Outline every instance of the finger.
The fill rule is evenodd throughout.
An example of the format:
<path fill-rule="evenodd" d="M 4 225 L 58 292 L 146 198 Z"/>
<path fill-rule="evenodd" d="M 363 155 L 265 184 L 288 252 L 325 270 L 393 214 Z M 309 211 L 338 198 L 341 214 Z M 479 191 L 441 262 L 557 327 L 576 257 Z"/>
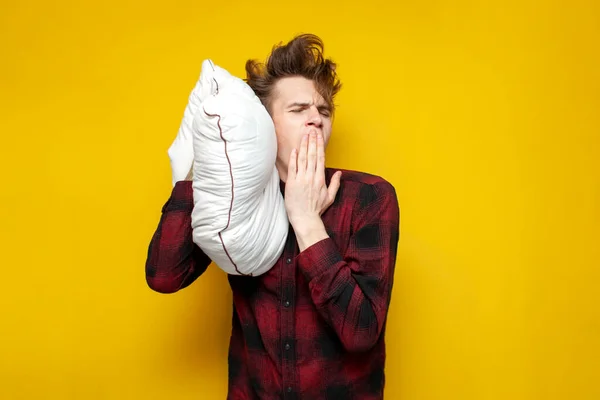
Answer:
<path fill-rule="evenodd" d="M 317 139 L 315 134 L 311 132 L 308 145 L 307 166 L 307 173 L 313 176 L 315 172 L 316 168 L 317 160 Z"/>
<path fill-rule="evenodd" d="M 337 171 L 333 176 L 330 182 L 328 189 L 327 188 L 328 194 L 328 199 L 332 204 L 335 199 L 336 195 L 339 189 L 341 181 L 341 177 L 342 175 L 341 171 Z"/>
<path fill-rule="evenodd" d="M 307 153 L 308 139 L 308 135 L 304 135 L 302 139 L 298 153 L 297 160 L 297 176 L 302 176 L 306 173 Z"/>
<path fill-rule="evenodd" d="M 296 178 L 297 172 L 297 150 L 293 149 L 290 155 L 288 165 L 288 180 L 292 180 Z"/>
<path fill-rule="evenodd" d="M 325 182 L 325 151 L 323 135 L 319 134 L 317 140 L 317 153 L 316 176 L 322 181 L 320 182 Z"/>

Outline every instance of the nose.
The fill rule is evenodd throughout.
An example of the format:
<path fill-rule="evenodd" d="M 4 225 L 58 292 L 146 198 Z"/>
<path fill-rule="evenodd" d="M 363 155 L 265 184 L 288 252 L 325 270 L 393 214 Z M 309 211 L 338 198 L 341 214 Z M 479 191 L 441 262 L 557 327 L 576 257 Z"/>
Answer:
<path fill-rule="evenodd" d="M 319 111 L 316 106 L 311 106 L 309 110 L 309 113 L 307 121 L 307 126 L 312 126 L 320 129 L 322 126 L 323 122 L 322 117 Z"/>

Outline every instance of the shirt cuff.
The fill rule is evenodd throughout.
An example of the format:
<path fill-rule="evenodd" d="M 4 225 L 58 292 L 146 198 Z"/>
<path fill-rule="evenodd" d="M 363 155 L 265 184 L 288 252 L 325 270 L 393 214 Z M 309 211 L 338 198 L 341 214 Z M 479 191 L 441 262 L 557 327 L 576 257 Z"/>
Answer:
<path fill-rule="evenodd" d="M 307 248 L 297 256 L 297 264 L 308 280 L 309 281 L 326 271 L 332 268 L 335 264 L 344 261 L 332 238 L 327 238 L 318 242 Z"/>
<path fill-rule="evenodd" d="M 173 197 L 178 200 L 193 199 L 193 185 L 192 187 L 193 182 L 185 180 L 183 181 L 177 181 L 173 189 Z"/>
<path fill-rule="evenodd" d="M 178 181 L 175 185 L 172 190 L 171 196 L 169 200 L 165 205 L 163 211 L 169 211 L 192 210 L 194 206 L 193 190 L 192 181 Z"/>

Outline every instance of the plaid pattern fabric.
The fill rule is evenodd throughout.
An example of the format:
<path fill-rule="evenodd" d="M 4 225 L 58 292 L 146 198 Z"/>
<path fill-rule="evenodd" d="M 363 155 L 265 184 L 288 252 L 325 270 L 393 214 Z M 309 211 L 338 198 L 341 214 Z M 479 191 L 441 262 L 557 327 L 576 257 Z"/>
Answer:
<path fill-rule="evenodd" d="M 228 276 L 233 295 L 233 315 L 229 354 L 229 399 L 241 400 L 248 399 L 383 399 L 385 352 L 384 332 L 391 295 L 399 234 L 399 207 L 394 187 L 380 177 L 344 169 L 336 201 L 322 216 L 329 237 L 300 252 L 291 225 L 286 246 L 277 264 L 267 273 L 258 277 Z M 191 182 L 178 182 L 163 209 L 160 221 L 149 247 L 146 268 L 147 282 L 152 289 L 162 293 L 172 293 L 188 286 L 205 271 L 211 261 L 192 241 L 191 220 L 193 197 Z M 327 183 L 336 170 L 326 169 Z"/>

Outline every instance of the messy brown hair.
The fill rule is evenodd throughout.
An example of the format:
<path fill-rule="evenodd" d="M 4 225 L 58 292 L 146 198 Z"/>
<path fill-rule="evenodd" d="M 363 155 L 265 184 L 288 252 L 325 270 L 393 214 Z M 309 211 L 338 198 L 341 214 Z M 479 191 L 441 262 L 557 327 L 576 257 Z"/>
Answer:
<path fill-rule="evenodd" d="M 334 110 L 334 98 L 341 88 L 341 84 L 336 73 L 336 64 L 329 58 L 324 57 L 324 43 L 318 36 L 311 34 L 300 34 L 284 45 L 282 44 L 275 45 L 265 63 L 250 59 L 246 63 L 246 81 L 260 99 L 264 106 L 270 111 L 273 90 L 276 83 L 281 79 L 287 77 L 300 76 L 312 80 L 317 90 L 328 104 L 333 114 Z"/>

